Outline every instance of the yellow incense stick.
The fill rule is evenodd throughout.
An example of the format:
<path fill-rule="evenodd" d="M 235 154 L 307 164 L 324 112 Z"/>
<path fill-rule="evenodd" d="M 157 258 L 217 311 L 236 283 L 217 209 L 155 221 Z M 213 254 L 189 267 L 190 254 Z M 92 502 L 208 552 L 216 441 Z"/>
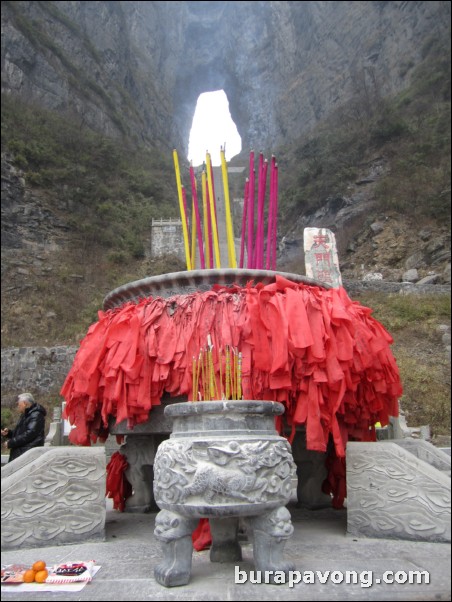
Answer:
<path fill-rule="evenodd" d="M 210 348 L 208 351 L 209 372 L 210 394 L 211 399 L 214 399 L 215 397 L 214 369 L 212 357 L 212 352 Z"/>
<path fill-rule="evenodd" d="M 203 213 L 204 235 L 204 246 L 206 258 L 206 266 L 208 270 L 210 267 L 210 250 L 208 236 L 208 213 L 209 209 L 207 206 L 207 190 L 206 173 L 203 169 L 202 174 L 202 195 Z"/>
<path fill-rule="evenodd" d="M 223 186 L 225 202 L 226 218 L 226 227 L 228 251 L 229 267 L 232 268 L 236 268 L 237 266 L 234 238 L 232 217 L 231 214 L 228 180 L 227 166 L 225 158 L 225 154 L 222 146 L 220 151 L 221 159 L 221 163 L 223 182 Z"/>
<path fill-rule="evenodd" d="M 232 346 L 231 349 L 231 383 L 232 399 L 236 399 L 236 359 L 235 350 Z"/>
<path fill-rule="evenodd" d="M 242 399 L 242 390 L 241 386 L 242 374 L 242 355 L 240 351 L 238 355 L 237 376 L 237 399 Z"/>
<path fill-rule="evenodd" d="M 196 360 L 196 392 L 195 390 L 196 396 L 195 401 L 199 401 L 199 380 L 200 368 L 200 364 L 199 360 L 200 359 Z"/>
<path fill-rule="evenodd" d="M 213 190 L 212 175 L 210 154 L 207 151 L 206 156 L 206 163 L 207 177 L 209 196 L 212 231 L 214 243 L 215 262 L 217 268 L 221 268 L 220 254 L 217 225 L 215 210 L 215 202 Z"/>
<path fill-rule="evenodd" d="M 223 399 L 224 399 L 223 383 L 222 368 L 222 353 L 220 350 L 219 357 L 219 367 L 220 387 L 220 398 Z"/>
<path fill-rule="evenodd" d="M 209 359 L 208 350 L 205 351 L 206 372 L 206 384 L 207 396 L 207 400 L 211 400 L 212 399 L 211 392 L 211 385 L 210 372 Z"/>
<path fill-rule="evenodd" d="M 187 270 L 191 270 L 191 262 L 190 253 L 188 232 L 186 215 L 183 202 L 182 189 L 177 151 L 174 148 L 173 153 L 173 157 L 175 169 L 176 176 L 176 180 L 179 202 L 179 206 L 181 217 L 186 261 Z"/>
<path fill-rule="evenodd" d="M 202 394 L 203 400 L 207 400 L 208 394 L 207 396 L 206 389 L 206 374 L 204 362 L 204 354 L 203 350 L 201 350 L 199 358 L 200 364 L 201 362 L 202 384 L 203 382 L 202 389 Z"/>
<path fill-rule="evenodd" d="M 194 357 L 193 356 L 192 365 L 192 402 L 193 400 L 194 402 L 196 393 L 195 394 L 196 382 L 196 361 Z"/>
<path fill-rule="evenodd" d="M 226 377 L 225 390 L 226 399 L 229 399 L 230 393 L 230 366 L 229 349 L 227 345 L 226 347 L 226 367 L 225 369 L 226 373 Z"/>

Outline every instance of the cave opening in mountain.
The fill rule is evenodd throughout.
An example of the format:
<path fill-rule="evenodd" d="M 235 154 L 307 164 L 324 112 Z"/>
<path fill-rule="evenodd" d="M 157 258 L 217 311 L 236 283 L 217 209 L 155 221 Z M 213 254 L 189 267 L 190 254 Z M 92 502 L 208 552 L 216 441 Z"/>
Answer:
<path fill-rule="evenodd" d="M 198 98 L 189 138 L 188 159 L 196 166 L 202 165 L 206 157 L 206 151 L 210 152 L 212 165 L 216 166 L 220 165 L 220 148 L 224 147 L 227 162 L 241 151 L 241 138 L 230 113 L 228 99 L 224 89 L 200 94 Z"/>

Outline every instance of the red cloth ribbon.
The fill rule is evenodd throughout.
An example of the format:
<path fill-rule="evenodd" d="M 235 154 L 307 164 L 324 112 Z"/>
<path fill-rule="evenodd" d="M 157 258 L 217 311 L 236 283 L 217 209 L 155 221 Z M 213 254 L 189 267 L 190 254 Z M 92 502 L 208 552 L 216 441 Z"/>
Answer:
<path fill-rule="evenodd" d="M 201 518 L 196 529 L 192 533 L 192 537 L 193 547 L 196 551 L 200 551 L 206 549 L 210 547 L 212 543 L 212 538 L 210 528 L 209 519 L 205 518 Z"/>
<path fill-rule="evenodd" d="M 122 512 L 125 510 L 125 503 L 128 497 L 132 496 L 132 487 L 125 475 L 125 471 L 128 467 L 128 463 L 124 455 L 118 451 L 113 453 L 109 462 L 106 468 L 107 472 L 106 485 L 106 496 L 113 499 L 113 508 Z"/>

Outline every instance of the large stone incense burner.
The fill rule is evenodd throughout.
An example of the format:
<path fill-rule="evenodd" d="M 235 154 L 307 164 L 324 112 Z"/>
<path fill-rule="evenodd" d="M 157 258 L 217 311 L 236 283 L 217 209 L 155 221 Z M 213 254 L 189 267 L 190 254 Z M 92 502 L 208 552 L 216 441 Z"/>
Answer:
<path fill-rule="evenodd" d="M 314 509 L 330 504 L 341 509 L 346 496 L 345 453 L 347 442 L 375 440 L 375 423 L 387 424 L 390 416 L 397 416 L 402 389 L 398 367 L 389 347 L 393 339 L 365 306 L 351 300 L 343 287 L 332 287 L 303 276 L 260 270 L 223 269 L 182 272 L 132 282 L 107 295 L 98 322 L 90 327 L 62 388 L 68 419 L 76 426 L 69 437 L 74 444 L 85 445 L 109 433 L 128 436 L 122 450 L 130 467 L 126 472 L 134 493 L 127 501 L 126 510 L 143 512 L 151 509 L 154 499 L 161 510 L 157 518 L 156 535 L 164 543 L 164 561 L 155 573 L 158 581 L 167 587 L 189 582 L 191 566 L 192 533 L 201 518 L 212 521 L 212 561 L 235 560 L 241 556 L 236 536 L 239 518 L 254 532 L 254 556 L 258 570 L 286 570 L 281 547 L 292 530 L 286 504 L 290 496 L 290 479 L 294 469 L 291 451 L 297 465 L 299 502 Z M 117 456 L 109 477 L 124 462 Z M 276 432 L 288 434 L 292 447 L 278 436 Z M 164 442 L 171 431 L 171 419 L 175 421 L 169 443 Z M 121 487 L 115 486 L 114 496 L 122 495 Z"/>
<path fill-rule="evenodd" d="M 149 277 L 126 284 L 112 291 L 105 297 L 103 305 L 105 310 L 116 308 L 127 302 L 135 302 L 150 295 L 164 298 L 175 297 L 208 291 L 215 285 L 227 286 L 238 285 L 243 287 L 251 282 L 265 285 L 274 283 L 277 274 L 282 276 L 293 282 L 319 286 L 326 289 L 331 286 L 302 275 L 268 270 L 224 268 L 226 269 L 196 270 L 165 274 Z M 126 475 L 133 488 L 133 495 L 126 500 L 125 506 L 126 512 L 148 512 L 154 508 L 154 497 L 152 488 L 155 454 L 160 443 L 168 437 L 171 430 L 171 414 L 165 412 L 166 407 L 188 399 L 183 396 L 176 397 L 165 394 L 162 399 L 162 405 L 153 408 L 147 421 L 131 428 L 126 420 L 116 424 L 115 417 L 111 417 L 109 423 L 109 433 L 126 436 L 126 442 L 120 450 L 127 457 L 128 465 Z M 326 475 L 323 463 L 325 454 L 310 452 L 321 463 L 320 470 L 316 470 L 315 479 L 315 501 L 310 493 L 308 503 L 315 507 L 329 504 L 330 500 L 320 492 L 321 483 Z M 305 502 L 306 481 L 311 479 L 305 463 L 304 477 L 299 476 L 298 498 Z M 306 453 L 301 447 L 302 441 L 297 435 L 293 444 L 293 450 L 297 463 L 304 460 Z M 197 410 L 189 420 L 196 432 L 201 417 L 208 414 L 204 404 L 203 411 Z M 213 414 L 209 414 L 211 423 Z"/>
<path fill-rule="evenodd" d="M 71 443 L 85 445 L 110 434 L 127 435 L 124 452 L 130 468 L 125 472 L 134 490 L 125 507 L 129 511 L 149 511 L 153 504 L 154 467 L 156 503 L 161 507 L 155 534 L 164 542 L 165 560 L 155 575 L 162 584 L 170 586 L 188 582 L 191 565 L 191 534 L 201 517 L 212 519 L 213 560 L 235 558 L 240 554 L 236 538 L 237 521 L 242 517 L 254 533 L 254 552 L 257 568 L 284 569 L 280 546 L 291 530 L 290 517 L 284 506 L 289 498 L 291 476 L 294 468 L 288 445 L 276 432 L 288 434 L 298 471 L 298 501 L 314 509 L 326 504 L 341 508 L 346 495 L 345 458 L 346 442 L 375 440 L 375 423 L 387 424 L 390 416 L 397 416 L 401 386 L 398 368 L 390 349 L 392 337 L 371 314 L 371 310 L 350 299 L 342 287 L 333 287 L 304 276 L 264 270 L 223 269 L 182 272 L 137 280 L 113 291 L 104 299 L 104 310 L 85 336 L 61 391 L 66 400 L 66 415 L 75 427 L 70 434 Z M 171 431 L 171 420 L 175 420 L 170 443 L 164 443 Z"/>
<path fill-rule="evenodd" d="M 283 547 L 293 531 L 289 512 L 285 507 L 291 496 L 291 481 L 296 472 L 289 443 L 275 431 L 274 417 L 284 412 L 283 404 L 266 401 L 209 401 L 180 403 L 165 407 L 165 415 L 173 419 L 173 429 L 170 439 L 159 445 L 154 464 L 154 493 L 156 502 L 161 509 L 156 518 L 155 536 L 163 543 L 164 560 L 155 570 L 155 578 L 160 584 L 171 587 L 188 583 L 191 571 L 192 547 L 192 531 L 196 528 L 199 518 L 209 518 L 213 542 L 210 555 L 211 562 L 241 561 L 241 549 L 237 539 L 239 517 L 244 518 L 248 528 L 253 532 L 255 566 L 257 570 L 288 571 L 294 568 L 283 560 Z"/>

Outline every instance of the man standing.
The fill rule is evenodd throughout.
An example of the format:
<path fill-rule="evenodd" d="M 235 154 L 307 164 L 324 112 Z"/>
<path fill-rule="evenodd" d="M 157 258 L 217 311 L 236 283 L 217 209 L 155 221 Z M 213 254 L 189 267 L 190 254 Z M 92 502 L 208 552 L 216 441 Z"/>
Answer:
<path fill-rule="evenodd" d="M 21 415 L 16 427 L 12 430 L 6 428 L 1 430 L 1 435 L 7 438 L 6 447 L 11 450 L 9 461 L 10 462 L 32 448 L 43 446 L 45 438 L 44 434 L 46 410 L 39 404 L 35 402 L 33 396 L 29 393 L 23 393 L 18 396 L 17 401 L 18 409 Z"/>

